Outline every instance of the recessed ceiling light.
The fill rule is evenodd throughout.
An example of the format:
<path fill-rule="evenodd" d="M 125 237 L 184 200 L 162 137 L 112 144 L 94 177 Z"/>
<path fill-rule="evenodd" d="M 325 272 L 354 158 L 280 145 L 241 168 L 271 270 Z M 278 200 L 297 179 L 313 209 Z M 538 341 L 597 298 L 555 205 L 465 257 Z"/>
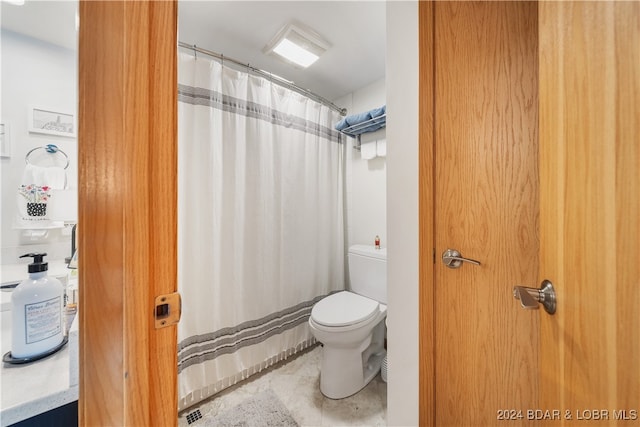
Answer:
<path fill-rule="evenodd" d="M 273 49 L 273 52 L 305 68 L 315 62 L 320 57 L 318 56 L 286 38 L 280 41 Z"/>
<path fill-rule="evenodd" d="M 306 68 L 316 61 L 331 45 L 316 32 L 310 28 L 297 22 L 292 22 L 281 29 L 264 49 L 264 52 L 268 54 L 276 54 L 283 59 L 300 67 Z"/>

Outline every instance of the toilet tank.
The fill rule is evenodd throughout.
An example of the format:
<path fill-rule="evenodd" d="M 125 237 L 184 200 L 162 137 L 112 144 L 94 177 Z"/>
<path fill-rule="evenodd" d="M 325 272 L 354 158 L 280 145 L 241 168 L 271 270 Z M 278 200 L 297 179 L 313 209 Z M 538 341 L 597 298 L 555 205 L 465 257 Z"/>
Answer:
<path fill-rule="evenodd" d="M 348 262 L 351 291 L 358 294 L 371 298 L 382 303 L 387 304 L 387 249 L 377 249 L 373 246 L 365 245 L 354 245 L 349 248 L 348 255 Z"/>

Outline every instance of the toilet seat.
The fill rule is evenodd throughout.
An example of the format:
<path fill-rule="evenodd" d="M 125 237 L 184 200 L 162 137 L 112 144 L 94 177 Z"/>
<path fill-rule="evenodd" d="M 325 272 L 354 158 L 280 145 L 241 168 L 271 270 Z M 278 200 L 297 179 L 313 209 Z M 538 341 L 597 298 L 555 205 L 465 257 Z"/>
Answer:
<path fill-rule="evenodd" d="M 311 318 L 316 324 L 331 328 L 340 328 L 365 323 L 370 320 L 380 312 L 379 307 L 379 302 L 369 298 L 347 291 L 343 291 L 331 295 L 321 300 L 312 307 Z"/>

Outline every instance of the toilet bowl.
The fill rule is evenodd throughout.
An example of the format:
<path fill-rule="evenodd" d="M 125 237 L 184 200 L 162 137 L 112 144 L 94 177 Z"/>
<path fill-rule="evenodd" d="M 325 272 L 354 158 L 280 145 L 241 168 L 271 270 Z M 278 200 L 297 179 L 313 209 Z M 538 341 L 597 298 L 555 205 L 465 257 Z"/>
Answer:
<path fill-rule="evenodd" d="M 355 394 L 367 385 L 379 372 L 386 353 L 384 348 L 386 307 L 386 250 L 377 250 L 373 246 L 357 245 L 349 248 L 349 261 L 351 284 L 351 291 L 343 291 L 327 296 L 314 305 L 309 320 L 310 329 L 315 338 L 323 344 L 322 360 L 320 376 L 320 388 L 323 395 L 333 399 L 341 399 Z"/>

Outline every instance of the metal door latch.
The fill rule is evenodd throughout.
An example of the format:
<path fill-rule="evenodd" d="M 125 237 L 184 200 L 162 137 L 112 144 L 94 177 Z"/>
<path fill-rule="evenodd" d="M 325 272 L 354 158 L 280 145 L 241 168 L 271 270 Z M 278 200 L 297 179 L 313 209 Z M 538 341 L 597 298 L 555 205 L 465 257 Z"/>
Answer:
<path fill-rule="evenodd" d="M 171 294 L 157 296 L 155 300 L 154 319 L 155 317 L 155 328 L 158 329 L 176 324 L 180 321 L 181 315 L 181 297 L 179 293 L 176 292 Z"/>

